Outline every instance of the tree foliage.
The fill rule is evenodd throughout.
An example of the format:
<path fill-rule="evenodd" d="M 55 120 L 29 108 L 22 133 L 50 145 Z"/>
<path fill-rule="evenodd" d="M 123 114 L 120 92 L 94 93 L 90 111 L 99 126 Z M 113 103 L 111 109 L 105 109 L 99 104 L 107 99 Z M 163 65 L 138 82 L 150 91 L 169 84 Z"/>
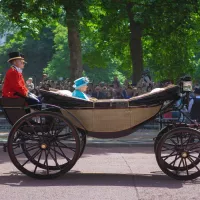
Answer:
<path fill-rule="evenodd" d="M 83 68 L 84 70 L 84 74 L 82 75 L 88 76 L 90 80 L 96 83 L 101 82 L 99 81 L 111 82 L 113 78 L 114 75 L 118 75 L 119 79 L 124 82 L 125 77 L 121 71 L 117 70 L 116 63 L 111 62 L 113 61 L 108 62 L 104 62 L 102 56 L 102 60 L 94 59 L 99 57 L 97 55 L 98 53 L 94 51 L 93 47 L 91 46 L 92 42 L 89 37 L 86 37 L 87 33 L 85 33 L 85 39 L 82 43 L 83 47 L 83 57 L 89 59 L 84 59 L 84 64 Z M 66 37 L 67 33 L 66 31 L 66 27 L 65 27 L 60 24 L 58 24 L 58 25 L 53 32 L 54 34 L 54 54 L 52 59 L 44 70 L 44 72 L 48 74 L 50 78 L 54 79 L 58 79 L 61 77 L 65 78 L 69 78 L 70 76 L 69 63 L 70 63 L 67 54 L 69 55 L 68 41 Z M 93 55 L 88 53 L 89 52 L 95 53 Z"/>
<path fill-rule="evenodd" d="M 58 79 L 59 77 L 68 78 L 70 77 L 70 71 L 69 67 L 70 63 L 69 58 L 69 51 L 68 44 L 66 27 L 63 26 L 59 24 L 58 25 L 53 32 L 54 34 L 54 54 L 52 59 L 44 69 L 44 72 L 48 74 L 52 79 Z"/>
<path fill-rule="evenodd" d="M 25 59 L 29 63 L 25 65 L 24 74 L 25 78 L 31 77 L 33 76 L 37 78 L 37 82 L 41 80 L 42 78 L 43 69 L 52 58 L 53 52 L 52 45 L 53 47 L 53 36 L 50 28 L 44 28 L 41 33 L 40 39 L 38 41 L 29 34 L 23 35 L 22 36 L 20 32 L 17 32 L 7 37 L 7 42 L 3 45 L 0 48 L 0 61 L 1 73 L 5 74 L 9 66 L 7 62 L 8 58 L 8 53 L 12 52 L 13 51 L 19 51 L 24 53 L 25 55 Z"/>
<path fill-rule="evenodd" d="M 40 58 L 35 63 L 36 69 L 28 64 L 26 74 L 35 73 L 42 73 L 42 70 L 45 66 L 45 70 L 52 78 L 65 77 L 69 77 L 72 72 L 72 57 L 74 56 L 74 72 L 75 74 L 79 65 L 83 66 L 84 73 L 93 79 L 100 80 L 100 78 L 107 80 L 111 80 L 111 76 L 115 73 L 121 74 L 121 77 L 131 78 L 132 73 L 136 72 L 137 67 L 134 61 L 132 49 L 138 50 L 134 44 L 133 40 L 141 40 L 142 48 L 141 56 L 144 68 L 149 68 L 153 73 L 155 80 L 168 79 L 176 80 L 183 73 L 194 75 L 198 78 L 199 62 L 199 45 L 198 41 L 200 37 L 199 5 L 199 1 L 193 0 L 168 1 L 154 0 L 81 0 L 39 0 L 32 1 L 30 0 L 1 0 L 0 11 L 7 13 L 1 16 L 2 22 L 0 22 L 0 33 L 6 25 L 6 17 L 12 22 L 12 26 L 18 26 L 24 33 L 23 35 L 16 35 L 9 37 L 9 42 L 4 45 L 0 50 L 0 55 L 2 59 L 0 66 L 6 64 L 5 53 L 11 50 L 22 50 L 29 55 L 35 55 L 28 58 L 32 61 L 33 57 Z M 38 34 L 39 30 L 44 30 L 44 27 L 53 23 L 56 27 L 53 33 L 41 32 L 40 36 L 40 40 L 33 40 L 30 35 L 30 33 Z M 141 36 L 135 39 L 137 28 L 141 30 Z M 30 32 L 28 35 L 25 34 L 26 31 Z M 29 69 L 35 69 L 29 73 Z M 58 22 L 63 22 L 61 26 Z M 137 74 L 138 78 L 142 74 Z M 133 27 L 129 26 L 132 22 Z M 76 40 L 76 44 L 72 42 Z"/>

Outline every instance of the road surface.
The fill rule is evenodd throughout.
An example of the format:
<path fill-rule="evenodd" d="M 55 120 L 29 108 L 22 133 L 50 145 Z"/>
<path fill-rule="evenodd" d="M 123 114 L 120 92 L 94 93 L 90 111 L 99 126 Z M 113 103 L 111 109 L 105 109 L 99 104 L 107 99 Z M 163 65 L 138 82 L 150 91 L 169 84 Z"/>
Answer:
<path fill-rule="evenodd" d="M 56 200 L 54 199 L 63 200 L 200 200 L 200 179 L 193 181 L 180 181 L 174 180 L 162 173 L 157 164 L 153 150 L 153 146 L 146 147 L 145 145 L 140 146 L 138 145 L 134 147 L 95 147 L 87 147 L 84 154 L 78 161 L 72 170 L 62 177 L 52 180 L 38 180 L 30 178 L 20 173 L 11 163 L 7 153 L 1 152 L 0 155 L 0 200 Z"/>

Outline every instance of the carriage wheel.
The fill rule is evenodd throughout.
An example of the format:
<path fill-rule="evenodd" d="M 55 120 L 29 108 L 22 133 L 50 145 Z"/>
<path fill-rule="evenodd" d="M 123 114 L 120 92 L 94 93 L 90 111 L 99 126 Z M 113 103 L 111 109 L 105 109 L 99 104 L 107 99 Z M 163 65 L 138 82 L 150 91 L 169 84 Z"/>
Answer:
<path fill-rule="evenodd" d="M 173 129 L 173 128 L 177 128 L 178 127 L 173 127 L 172 125 L 170 126 L 171 125 L 164 127 L 159 133 L 155 139 L 154 146 L 154 153 L 156 153 L 156 151 L 158 144 L 159 141 L 165 133 Z M 184 125 L 182 124 L 178 126 L 180 127 L 178 128 L 182 127 L 188 127 L 185 123 Z"/>
<path fill-rule="evenodd" d="M 154 151 L 156 155 L 157 144 L 158 146 L 159 141 L 164 134 L 168 131 L 173 129 L 173 127 L 165 127 L 158 135 L 156 138 L 154 145 Z M 166 163 L 165 164 L 169 169 L 173 170 L 177 170 L 177 169 L 181 171 L 184 171 L 185 169 L 185 167 L 179 167 L 179 168 L 175 166 L 171 165 L 170 165 L 166 162 L 165 161 L 165 160 L 162 161 Z M 194 162 L 195 163 L 191 164 L 190 164 L 186 167 L 189 169 L 191 169 L 195 166 L 193 164 L 198 164 L 200 161 L 199 159 L 195 159 Z M 179 135 L 178 135 L 173 139 L 180 141 L 182 140 L 180 139 L 184 136 L 181 134 Z M 184 127 L 188 127 L 185 125 L 183 126 L 183 125 L 180 127 L 178 128 Z M 200 158 L 200 153 L 199 156 Z"/>
<path fill-rule="evenodd" d="M 160 140 L 157 147 L 156 154 L 156 158 L 159 166 L 164 173 L 173 178 L 180 180 L 189 180 L 194 179 L 200 176 L 200 132 L 194 129 L 188 128 L 176 128 L 164 134 L 162 138 Z"/>
<path fill-rule="evenodd" d="M 21 118 L 13 127 L 9 135 L 8 140 L 8 152 L 11 160 L 16 167 L 22 172 L 29 176 L 36 178 L 54 178 L 63 174 L 70 170 L 74 165 L 78 159 L 80 154 L 80 139 L 77 131 L 71 123 L 65 118 L 61 115 L 56 113 L 48 112 L 36 112 L 27 115 Z"/>

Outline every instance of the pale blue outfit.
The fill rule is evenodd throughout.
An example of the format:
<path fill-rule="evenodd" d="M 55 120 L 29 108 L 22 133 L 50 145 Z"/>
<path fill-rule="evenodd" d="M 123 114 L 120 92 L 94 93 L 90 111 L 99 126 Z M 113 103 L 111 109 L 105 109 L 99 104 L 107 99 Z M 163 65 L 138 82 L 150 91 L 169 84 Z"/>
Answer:
<path fill-rule="evenodd" d="M 83 92 L 80 91 L 79 88 L 88 84 L 89 82 L 88 78 L 86 77 L 82 77 L 74 81 L 74 85 L 73 86 L 75 89 L 72 94 L 73 97 L 81 98 L 82 99 L 89 100 L 88 96 Z"/>
<path fill-rule="evenodd" d="M 75 89 L 72 94 L 73 97 L 75 97 L 83 99 L 89 100 L 89 99 L 86 94 L 82 92 L 79 90 Z"/>

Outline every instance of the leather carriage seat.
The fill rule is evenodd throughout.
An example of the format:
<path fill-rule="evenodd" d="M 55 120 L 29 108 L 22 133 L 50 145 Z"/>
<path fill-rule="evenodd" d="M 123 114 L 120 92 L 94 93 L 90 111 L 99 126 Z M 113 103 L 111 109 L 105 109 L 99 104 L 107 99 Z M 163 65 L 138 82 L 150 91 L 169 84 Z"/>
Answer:
<path fill-rule="evenodd" d="M 164 88 L 156 88 L 151 91 L 152 92 L 147 93 L 128 99 L 129 103 L 129 105 L 135 106 L 136 105 L 143 105 L 141 104 L 149 105 L 153 104 L 162 103 L 165 101 L 170 100 L 178 100 L 180 97 L 180 88 L 178 85 L 174 85 L 172 84 Z"/>
<path fill-rule="evenodd" d="M 28 113 L 28 108 L 26 111 L 26 103 L 24 98 L 11 98 L 1 97 L 0 102 L 2 109 L 6 117 L 11 125 L 12 125 L 19 119 Z"/>
<path fill-rule="evenodd" d="M 175 85 L 170 85 L 164 88 L 156 88 L 154 89 L 150 92 L 137 96 L 132 97 L 128 99 L 108 99 L 98 100 L 98 102 L 103 102 L 108 101 L 117 102 L 115 101 L 120 102 L 118 101 L 122 102 L 129 101 L 127 102 L 135 101 L 139 101 L 145 99 L 155 99 L 159 97 L 159 99 L 168 100 L 175 99 L 173 98 L 178 98 L 179 94 L 179 86 Z"/>
<path fill-rule="evenodd" d="M 57 90 L 59 91 L 54 91 L 55 93 L 60 95 L 65 96 L 72 97 L 72 92 L 68 90 Z"/>

